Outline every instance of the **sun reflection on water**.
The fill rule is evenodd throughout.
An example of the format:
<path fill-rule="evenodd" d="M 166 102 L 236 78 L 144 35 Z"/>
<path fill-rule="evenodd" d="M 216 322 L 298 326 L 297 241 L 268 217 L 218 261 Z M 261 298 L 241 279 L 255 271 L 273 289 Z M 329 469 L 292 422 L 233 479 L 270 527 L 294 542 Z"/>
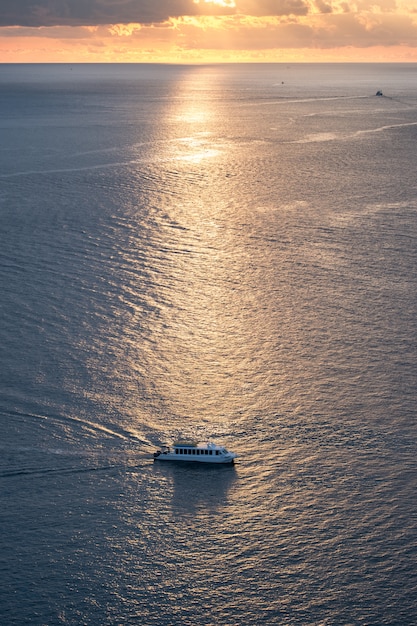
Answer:
<path fill-rule="evenodd" d="M 183 82 L 170 114 L 170 140 L 166 145 L 165 171 L 159 169 L 157 176 L 175 177 L 171 198 L 160 206 L 157 239 L 152 262 L 157 273 L 156 298 L 159 304 L 159 314 L 152 319 L 152 351 L 148 353 L 148 373 L 163 399 L 164 408 L 169 415 L 214 423 L 227 421 L 226 416 L 240 410 L 239 387 L 248 387 L 251 383 L 247 367 L 254 357 L 253 324 L 248 307 L 252 306 L 250 290 L 245 286 L 251 261 L 246 244 L 245 233 L 240 226 L 228 172 L 234 168 L 235 149 L 219 132 L 224 111 L 218 108 L 216 97 L 216 75 L 209 72 L 194 70 L 193 78 Z"/>

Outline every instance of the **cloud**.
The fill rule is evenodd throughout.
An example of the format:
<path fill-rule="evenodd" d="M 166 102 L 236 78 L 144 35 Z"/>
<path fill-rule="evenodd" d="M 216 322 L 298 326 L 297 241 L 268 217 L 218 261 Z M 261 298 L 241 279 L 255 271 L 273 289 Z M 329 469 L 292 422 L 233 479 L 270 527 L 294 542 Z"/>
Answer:
<path fill-rule="evenodd" d="M 309 10 L 309 3 L 304 0 L 236 0 L 236 12 L 244 15 L 255 16 L 265 16 L 306 15 Z"/>
<path fill-rule="evenodd" d="M 331 5 L 330 5 L 322 0 L 316 0 L 316 6 L 320 13 L 332 13 L 333 11 Z"/>
<path fill-rule="evenodd" d="M 1 0 L 0 19 L 0 26 L 24 26 L 28 27 L 55 26 L 82 26 L 119 23 L 157 24 L 172 18 L 183 16 L 214 15 L 225 15 L 236 13 L 259 16 L 264 15 L 305 15 L 308 11 L 307 0 L 238 0 L 227 2 L 200 0 Z"/>
<path fill-rule="evenodd" d="M 142 25 L 159 24 L 166 22 L 171 18 L 183 17 L 243 15 L 253 17 L 273 17 L 294 16 L 299 17 L 316 14 L 328 14 L 344 12 L 379 11 L 395 12 L 396 8 L 401 0 L 357 0 L 352 3 L 342 0 L 0 0 L 0 27 L 15 26 L 30 27 L 75 26 L 84 26 L 137 23 Z"/>
<path fill-rule="evenodd" d="M 417 29 L 410 17 L 379 14 L 356 15 L 352 13 L 326 13 L 303 19 L 289 18 L 247 18 L 237 16 L 231 17 L 226 21 L 222 20 L 222 27 L 218 24 L 218 20 L 205 20 L 204 27 L 195 20 L 178 24 L 182 37 L 183 46 L 195 47 L 195 41 L 200 49 L 264 50 L 309 48 L 320 49 L 327 49 L 356 46 L 363 48 L 374 46 L 417 45 Z"/>
<path fill-rule="evenodd" d="M 374 47 L 386 50 L 385 59 L 394 60 L 394 53 L 414 61 L 417 57 L 417 11 L 413 0 L 158 0 L 0 0 L 0 52 L 2 61 L 55 59 L 59 61 L 76 58 L 82 61 L 130 60 L 137 61 L 161 59 L 165 62 L 213 59 L 223 61 L 229 58 L 278 59 L 281 51 L 310 50 L 304 55 L 307 60 L 320 51 L 342 50 L 347 59 L 352 50 L 361 51 Z M 30 46 L 38 46 L 38 55 L 33 54 Z M 376 60 L 383 60 L 375 53 Z"/>
<path fill-rule="evenodd" d="M 68 26 L 74 26 L 133 22 L 146 24 L 162 22 L 169 18 L 186 14 L 197 14 L 197 5 L 191 0 L 1 0 L 0 21 L 0 26 L 30 26 L 34 27 L 63 25 Z"/>

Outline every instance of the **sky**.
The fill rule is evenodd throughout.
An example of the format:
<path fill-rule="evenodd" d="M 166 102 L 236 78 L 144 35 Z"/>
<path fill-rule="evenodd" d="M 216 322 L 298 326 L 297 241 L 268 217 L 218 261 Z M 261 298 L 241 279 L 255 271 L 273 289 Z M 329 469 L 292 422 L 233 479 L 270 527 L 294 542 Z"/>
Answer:
<path fill-rule="evenodd" d="M 0 63 L 52 62 L 69 63 L 92 62 L 139 62 L 184 63 L 253 62 L 417 62 L 417 0 L 264 0 L 0 0 Z"/>

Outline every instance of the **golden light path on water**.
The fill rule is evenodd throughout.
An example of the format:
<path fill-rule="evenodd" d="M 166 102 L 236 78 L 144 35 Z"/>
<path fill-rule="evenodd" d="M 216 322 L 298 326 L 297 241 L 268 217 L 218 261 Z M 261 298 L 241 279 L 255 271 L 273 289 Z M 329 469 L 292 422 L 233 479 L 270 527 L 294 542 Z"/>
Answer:
<path fill-rule="evenodd" d="M 292 313 L 292 298 L 286 301 L 281 291 L 285 283 L 279 265 L 286 262 L 286 246 L 276 252 L 275 233 L 269 234 L 271 207 L 253 197 L 260 174 L 256 157 L 242 158 L 251 140 L 243 135 L 240 141 L 223 132 L 231 127 L 230 113 L 217 92 L 224 88 L 213 71 L 196 70 L 197 76 L 188 76 L 177 89 L 174 102 L 166 119 L 164 132 L 168 139 L 161 154 L 160 144 L 154 172 L 156 203 L 160 203 L 156 212 L 157 232 L 149 251 L 154 280 L 154 296 L 158 313 L 148 318 L 151 340 L 145 359 L 144 376 L 162 403 L 152 411 L 162 438 L 169 439 L 178 428 L 205 436 L 213 432 L 226 437 L 236 435 L 232 426 L 244 416 L 276 411 L 277 397 L 290 396 L 292 382 L 286 379 L 286 356 L 290 348 L 297 352 L 296 317 Z M 241 121 L 235 130 L 237 136 L 246 132 Z M 162 195 L 168 185 L 171 193 Z M 284 361 L 278 364 L 280 353 Z"/>
<path fill-rule="evenodd" d="M 245 372 L 239 371 L 250 357 L 252 328 L 248 328 L 242 298 L 246 293 L 249 260 L 244 242 L 244 233 L 235 222 L 239 220 L 234 200 L 230 196 L 230 174 L 233 170 L 233 150 L 227 140 L 217 137 L 223 111 L 217 109 L 215 75 L 200 72 L 197 76 L 187 76 L 177 92 L 168 120 L 170 131 L 176 138 L 166 143 L 167 176 L 176 178 L 174 197 L 164 208 L 166 215 L 160 234 L 164 254 L 155 261 L 163 263 L 163 281 L 159 285 L 160 299 L 165 305 L 152 330 L 155 339 L 153 357 L 159 375 L 157 384 L 169 413 L 176 417 L 191 418 L 193 422 L 226 420 L 240 408 L 240 401 L 236 404 L 236 389 L 245 384 Z"/>
<path fill-rule="evenodd" d="M 305 203 L 296 199 L 290 204 L 280 203 L 280 194 L 293 184 L 285 162 L 279 162 L 280 187 L 271 190 L 268 178 L 263 182 L 262 158 L 266 158 L 263 143 L 253 139 L 245 126 L 245 107 L 240 110 L 241 119 L 231 119 L 238 107 L 231 112 L 223 92 L 227 88 L 213 68 L 199 68 L 187 74 L 175 86 L 175 96 L 159 130 L 161 141 L 157 142 L 150 167 L 146 200 L 148 215 L 148 241 L 140 231 L 133 244 L 140 250 L 139 263 L 146 257 L 147 270 L 150 274 L 149 311 L 146 315 L 147 341 L 139 336 L 141 356 L 140 376 L 148 387 L 153 425 L 164 439 L 170 439 L 178 429 L 207 435 L 216 426 L 222 436 L 229 436 L 242 416 L 276 415 L 277 411 L 296 411 L 308 380 L 311 404 L 311 389 L 324 383 L 319 382 L 326 364 L 310 356 L 306 338 L 309 333 L 319 345 L 323 334 L 315 308 L 302 304 L 307 292 L 302 269 L 311 265 L 305 240 L 309 225 L 304 213 Z M 306 225 L 294 239 L 294 228 L 301 216 Z M 143 175 L 140 171 L 138 192 L 143 184 Z M 265 197 L 256 195 L 263 186 Z M 313 301 L 321 296 L 307 294 Z M 132 290 L 140 290 L 140 285 L 132 285 Z"/>

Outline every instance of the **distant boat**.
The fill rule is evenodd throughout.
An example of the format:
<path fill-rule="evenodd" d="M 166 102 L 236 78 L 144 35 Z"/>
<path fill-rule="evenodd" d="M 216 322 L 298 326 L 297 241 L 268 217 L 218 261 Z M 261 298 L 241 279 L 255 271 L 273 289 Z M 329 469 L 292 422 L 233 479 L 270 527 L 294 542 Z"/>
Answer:
<path fill-rule="evenodd" d="M 215 464 L 233 464 L 237 454 L 229 451 L 224 447 L 210 442 L 206 444 L 199 444 L 193 441 L 177 441 L 171 446 L 162 446 L 161 449 L 156 451 L 153 456 L 154 460 L 163 461 L 186 462 L 208 463 Z"/>
<path fill-rule="evenodd" d="M 378 90 L 375 95 L 378 96 L 383 96 L 383 92 L 380 90 Z"/>

